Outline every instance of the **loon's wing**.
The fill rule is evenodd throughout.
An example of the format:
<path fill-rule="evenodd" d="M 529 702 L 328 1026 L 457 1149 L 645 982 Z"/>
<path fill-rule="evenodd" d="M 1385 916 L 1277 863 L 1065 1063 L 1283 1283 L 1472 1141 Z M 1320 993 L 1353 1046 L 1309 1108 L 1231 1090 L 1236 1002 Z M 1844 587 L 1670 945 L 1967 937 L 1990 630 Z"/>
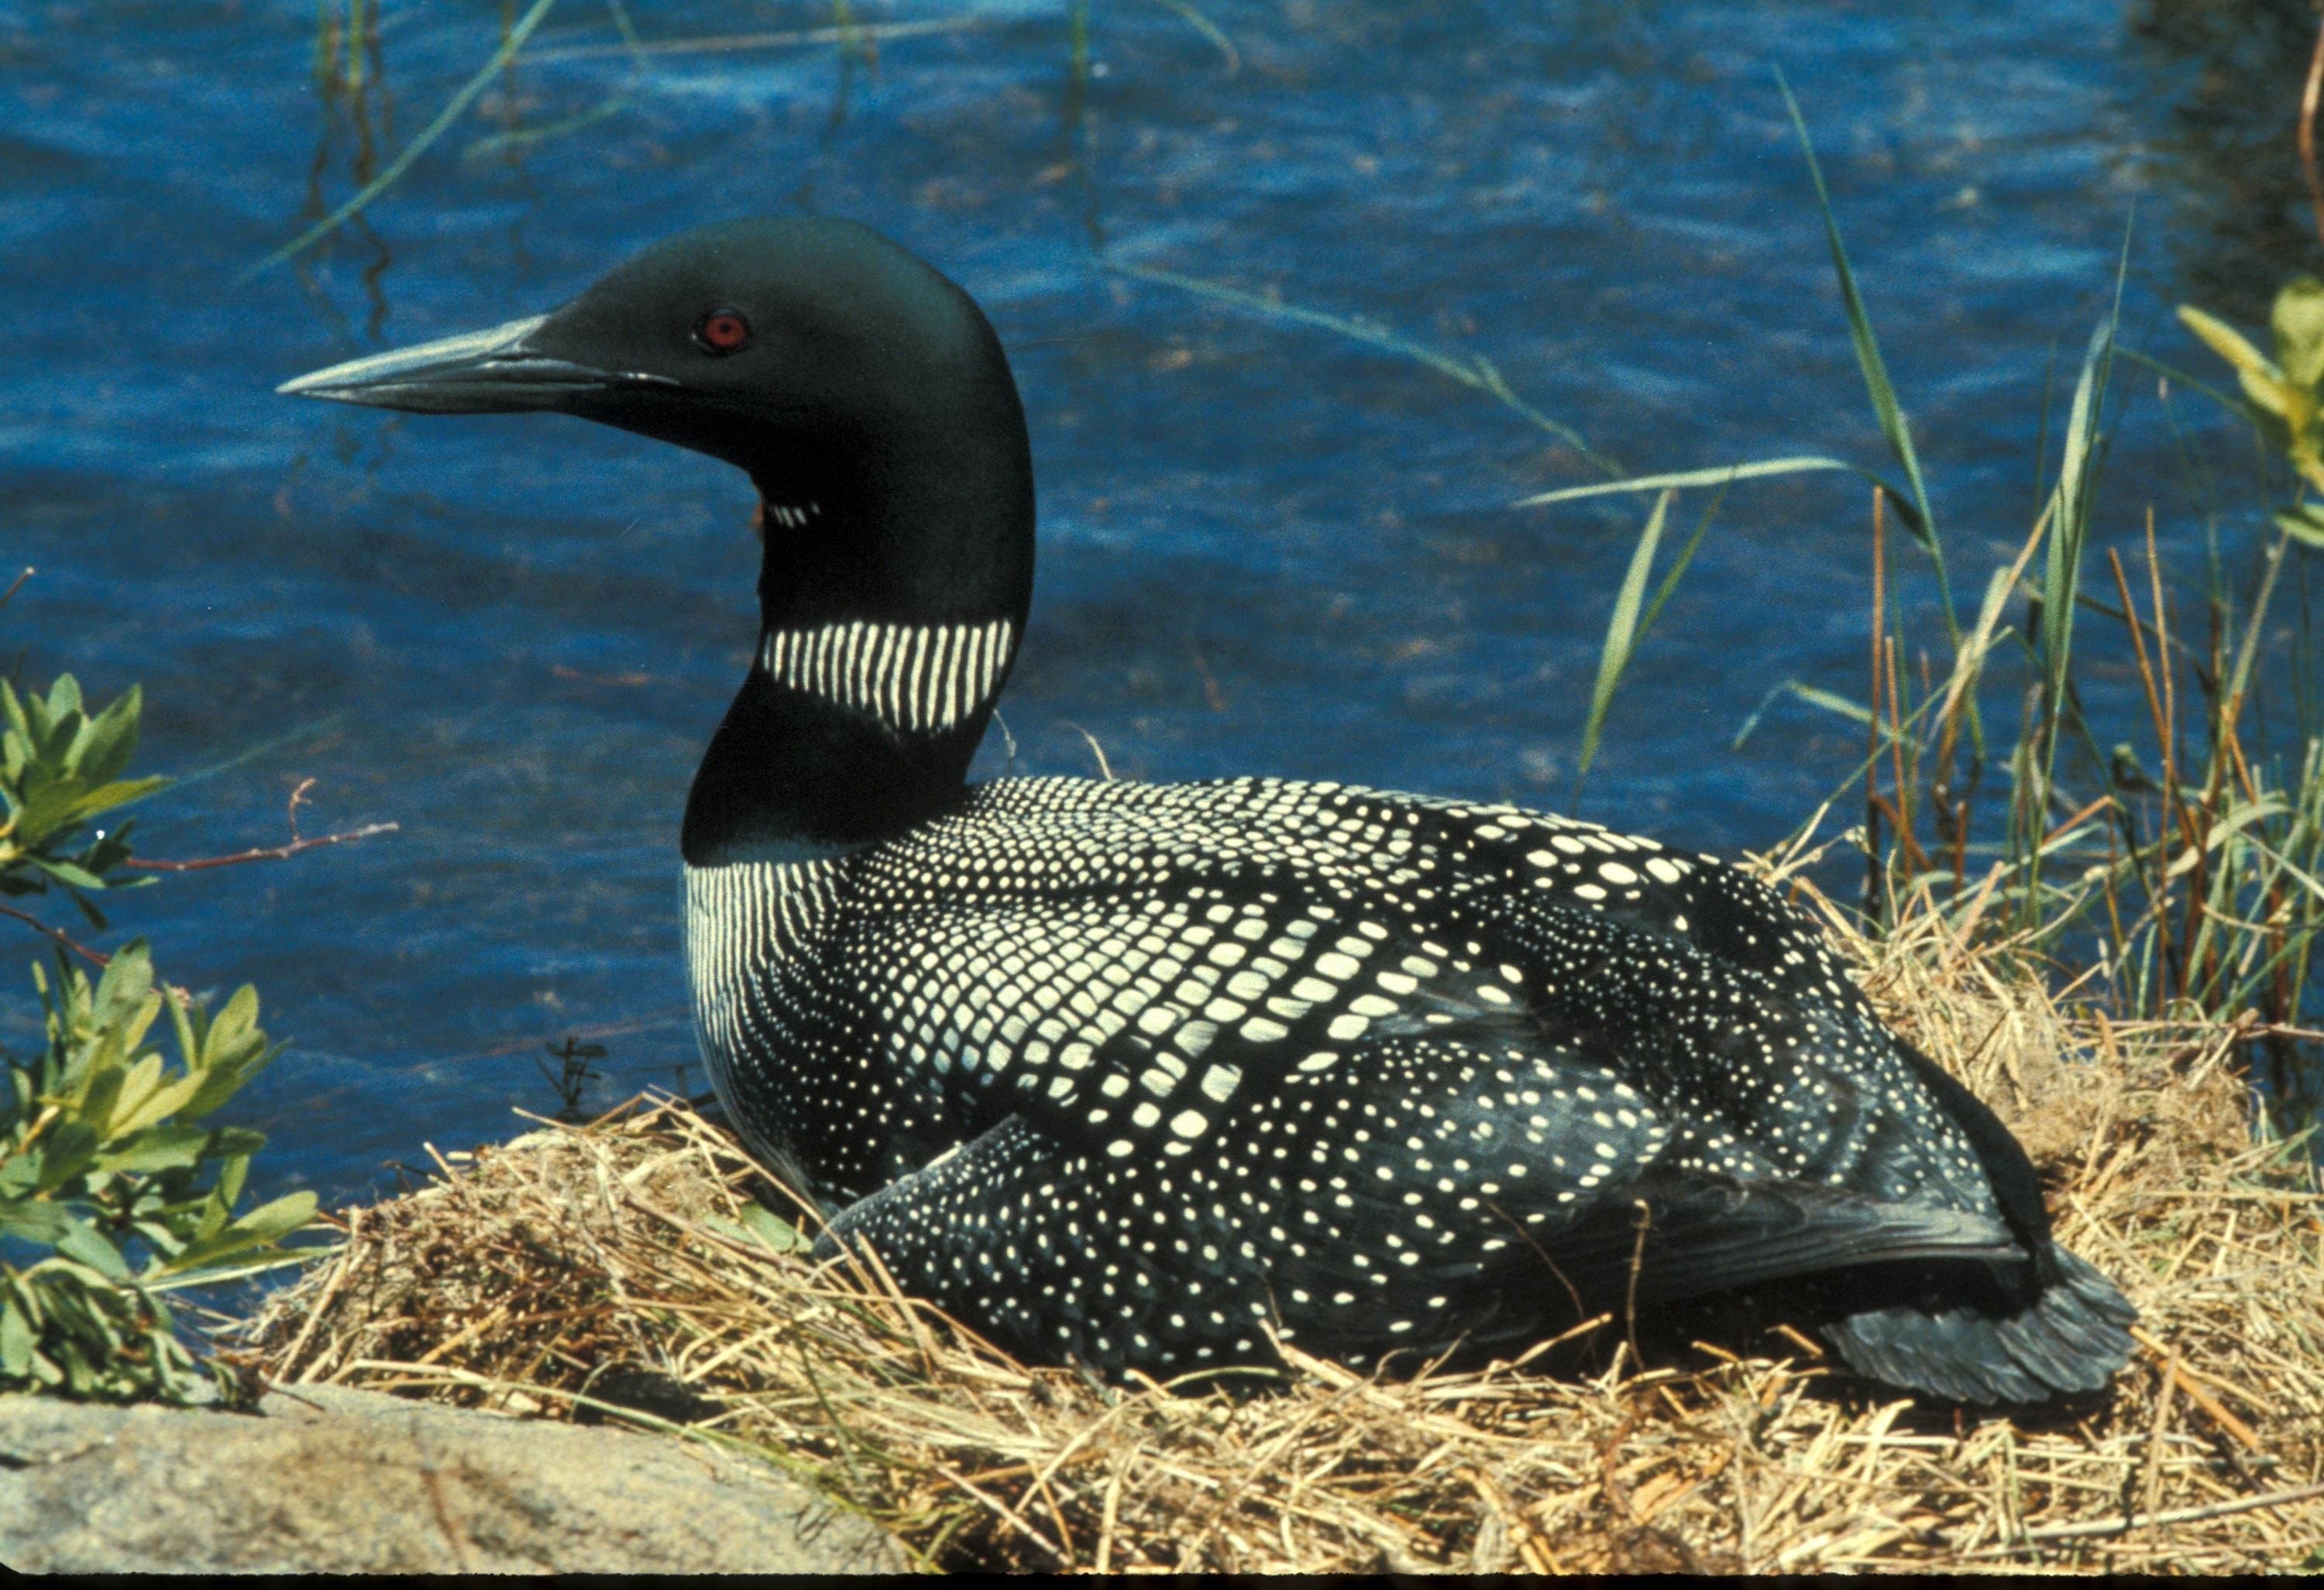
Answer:
<path fill-rule="evenodd" d="M 1135 1364 L 1163 1373 L 1265 1358 L 1262 1323 L 1306 1349 L 1355 1358 L 1549 1334 L 1624 1300 L 1636 1258 L 1642 1300 L 1682 1297 L 1882 1258 L 2024 1256 L 1998 1222 L 1954 1211 L 1881 1206 L 1836 1189 L 1741 1185 L 1730 1178 L 1654 1170 L 1681 1128 L 1603 1064 L 1545 1044 L 1517 1019 L 1489 1009 L 1473 1023 L 1318 1049 L 1214 1038 L 1201 1062 L 1242 1080 L 1199 1113 L 1182 1098 L 1162 1036 L 1127 1029 L 1093 1052 L 1087 1074 L 1120 1080 L 1100 1127 L 1029 1085 L 1006 1095 L 1013 1112 L 970 1143 L 842 1212 L 835 1236 L 869 1240 L 903 1283 L 1020 1351 L 1068 1352 L 1105 1368 Z"/>
<path fill-rule="evenodd" d="M 899 1119 L 922 1097 L 940 1103 L 910 1141 L 965 1145 L 938 1164 L 923 1156 L 840 1217 L 836 1230 L 872 1240 L 906 1285 L 1023 1349 L 1163 1374 L 1265 1357 L 1263 1324 L 1308 1349 L 1349 1358 L 1545 1336 L 1632 1295 L 1662 1300 L 1884 1265 L 2025 1269 L 2030 1248 L 1997 1209 L 1976 1150 L 1797 914 L 1729 871 L 1544 819 L 1399 805 L 1392 796 L 1233 786 L 1113 794 L 1056 795 L 1075 816 L 971 815 L 935 854 L 907 844 L 881 853 L 873 896 L 894 903 L 828 955 L 875 997 L 869 1025 L 905 1044 L 908 1082 L 862 1098 Z M 973 855 L 971 883 L 943 869 Z"/>
<path fill-rule="evenodd" d="M 1867 1264 L 1928 1260 L 2023 1262 L 2028 1255 L 2000 1219 L 1950 1209 L 1879 1202 L 1848 1190 L 1802 1183 L 1766 1182 L 1746 1187 L 1721 1176 L 1652 1174 L 1614 1190 L 1569 1227 L 1543 1243 L 1545 1257 L 1585 1292 L 1646 1302 L 1675 1300 Z"/>

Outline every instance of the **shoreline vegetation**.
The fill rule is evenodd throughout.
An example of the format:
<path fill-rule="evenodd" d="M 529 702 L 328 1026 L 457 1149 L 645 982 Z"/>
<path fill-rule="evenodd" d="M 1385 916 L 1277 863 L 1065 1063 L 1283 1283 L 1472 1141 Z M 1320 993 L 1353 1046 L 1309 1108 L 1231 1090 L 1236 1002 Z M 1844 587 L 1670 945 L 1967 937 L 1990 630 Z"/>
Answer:
<path fill-rule="evenodd" d="M 2115 1275 L 2142 1311 L 2138 1355 L 2108 1391 L 2068 1407 L 2006 1413 L 1916 1402 L 1847 1377 L 1807 1339 L 1779 1332 L 1642 1368 L 1615 1318 L 1570 1333 L 1603 1367 L 1556 1379 L 1512 1366 L 1406 1380 L 1369 1378 L 1296 1354 L 1279 1394 L 1236 1397 L 1204 1382 L 1103 1389 L 1072 1371 L 1021 1368 L 869 1273 L 816 1272 L 796 1229 L 754 1200 L 758 1174 L 724 1130 L 676 1100 L 642 1100 L 580 1128 L 550 1125 L 507 1144 L 438 1157 L 439 1181 L 330 1218 L 342 1246 L 268 1301 L 242 1331 L 263 1374 L 281 1385 L 337 1383 L 547 1419 L 606 1420 L 759 1457 L 887 1527 L 922 1567 L 1047 1570 L 1744 1572 L 2037 1567 L 2208 1573 L 2324 1566 L 2324 1182 L 2298 1144 L 2255 1135 L 2256 1107 L 2232 1060 L 2250 1021 L 2123 1021 L 2061 1007 L 2014 950 L 1967 942 L 1940 913 L 1922 908 L 1875 943 L 1798 873 L 1785 880 L 1849 948 L 1884 1016 L 1998 1110 L 2033 1154 L 2063 1241 Z"/>

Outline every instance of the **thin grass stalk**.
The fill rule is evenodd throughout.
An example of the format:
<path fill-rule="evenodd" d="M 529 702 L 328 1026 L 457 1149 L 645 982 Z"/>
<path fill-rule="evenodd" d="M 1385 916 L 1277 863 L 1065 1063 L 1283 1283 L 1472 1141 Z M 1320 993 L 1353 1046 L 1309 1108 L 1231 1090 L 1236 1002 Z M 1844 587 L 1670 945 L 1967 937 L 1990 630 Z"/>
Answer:
<path fill-rule="evenodd" d="M 1958 652 L 1960 637 L 1941 542 L 1908 424 L 1902 411 L 1839 231 L 1836 216 L 1804 120 L 1780 66 L 1775 73 L 1815 190 L 1860 372 L 1885 439 L 1904 473 L 1911 494 L 1909 528 L 1931 556 L 1950 642 Z"/>
<path fill-rule="evenodd" d="M 2212 836 L 2218 816 L 2214 793 L 2220 753 L 2218 731 L 2224 706 L 2219 688 L 2227 673 L 2225 658 L 2227 607 L 2218 581 L 2216 556 L 2207 604 L 2207 649 L 2209 677 L 2197 677 L 2206 701 L 2205 762 L 2202 788 L 2192 806 L 2196 822 L 2181 936 L 2189 947 L 2181 997 L 2191 1004 L 2198 998 L 2195 990 L 2207 982 L 2201 940 L 2204 910 L 2212 863 Z"/>
<path fill-rule="evenodd" d="M 2159 939 L 2158 950 L 2167 961 L 2172 950 L 2170 933 L 2170 841 L 2172 833 L 2187 823 L 2173 786 L 2175 769 L 2171 757 L 2169 716 L 2163 702 L 2168 682 L 2158 685 L 2155 664 L 2158 659 L 2167 675 L 2169 665 L 2166 651 L 2159 659 L 2150 657 L 2121 559 L 2114 548 L 2107 551 L 2109 567 L 2129 620 L 2127 625 L 2152 723 L 2163 750 L 2163 779 L 2159 797 L 2161 809 L 2153 848 L 2154 858 L 2152 872 L 2141 864 L 2135 837 L 2127 864 L 2135 871 L 2147 896 L 2148 911 Z M 2150 550 L 2153 546 L 2153 520 L 2151 507 L 2146 519 Z M 2165 620 L 2158 606 L 2155 622 L 2159 635 L 2164 632 Z M 2117 924 L 2115 931 L 2117 943 L 2126 942 Z M 2144 1001 L 2132 1006 L 2144 1011 Z"/>
<path fill-rule="evenodd" d="M 2006 601 L 2051 523 L 2052 512 L 2045 507 L 2007 570 L 1997 569 L 1989 582 L 1967 645 L 1957 651 L 1941 712 L 1942 731 L 1935 766 L 1937 777 L 1949 780 L 1957 766 L 1959 731 L 1967 705 L 1974 701 Z M 1957 889 L 1966 887 L 1966 865 L 1969 832 L 1969 797 L 1966 790 L 1958 804 L 1954 841 Z"/>
<path fill-rule="evenodd" d="M 2255 921 L 2238 921 L 2236 924 L 2254 933 L 2267 935 L 2273 951 L 2260 975 L 2273 977 L 2279 966 L 2297 952 L 2305 962 L 2305 934 L 2289 935 L 2282 925 L 2287 914 L 2285 881 L 2288 878 L 2301 887 L 2295 897 L 2312 901 L 2324 897 L 2324 884 L 2316 878 L 2313 869 L 2298 866 L 2288 853 L 2319 800 L 2324 800 L 2324 790 L 2312 783 L 2301 792 L 2306 809 L 2296 815 L 2282 841 L 2272 846 L 2264 840 L 2239 839 L 2241 846 L 2258 854 L 2263 864 L 2257 890 L 2264 896 L 2265 912 Z M 2288 1025 L 2297 1020 L 2300 1006 L 2296 993 L 2287 989 L 2285 998 L 2261 1007 L 2261 1015 L 2272 1025 Z M 2303 771 L 2312 778 L 2324 778 L 2324 767 L 2317 766 L 2313 744 Z M 2249 989 L 2240 988 L 2222 1008 L 2232 1009 L 2248 1001 Z"/>
<path fill-rule="evenodd" d="M 2218 694 L 2210 761 L 2201 806 L 2214 832 L 2229 777 L 2234 776 L 2250 795 L 2253 784 L 2244 762 L 2238 727 L 2266 618 L 2291 535 L 2282 531 L 2265 557 L 2265 570 L 2236 649 L 2236 659 Z M 2204 900 L 2203 943 L 2210 943 L 2211 914 L 2224 909 L 2217 887 L 2209 891 L 2190 888 L 2190 904 L 2197 894 Z M 2218 988 L 2220 971 L 2209 959 L 2202 959 L 2200 986 L 2208 990 Z M 2230 878 L 2231 842 L 2221 847 L 2219 878 Z M 2217 1008 L 2206 1000 L 2203 1009 Z"/>
<path fill-rule="evenodd" d="M 2040 686 L 2035 683 L 2027 686 L 2021 700 L 2021 730 L 2010 751 L 2011 791 L 2009 814 L 2003 843 L 2003 859 L 2011 875 L 2023 874 L 2029 856 L 2039 848 L 2041 811 L 2034 766 L 2039 730 Z M 2004 892 L 2011 905 L 2015 930 L 2023 933 L 2032 928 L 2022 884 L 2014 883 Z"/>
<path fill-rule="evenodd" d="M 1871 547 L 1872 583 L 1869 661 L 1868 740 L 1864 772 L 1866 808 L 1865 823 L 1867 867 L 1864 907 L 1868 918 L 1878 921 L 1883 867 L 1880 822 L 1882 804 L 1879 789 L 1881 686 L 1886 597 L 1884 492 L 1874 491 Z"/>
<path fill-rule="evenodd" d="M 2202 975 L 2193 992 L 2198 1012 L 2204 1017 L 2230 1015 L 2234 953 L 2236 947 L 2230 937 L 2236 919 L 2233 909 L 2237 865 L 2243 847 L 2237 819 L 2247 808 L 2238 807 L 2228 812 L 2220 819 L 2221 838 L 2217 849 L 2215 870 L 2201 901 L 2201 922 L 2196 954 Z"/>
<path fill-rule="evenodd" d="M 2302 838 L 2298 849 L 2309 863 L 2306 871 L 2315 874 L 2319 855 L 2324 855 L 2324 740 L 2310 738 L 2306 745 L 2301 777 L 2301 797 L 2295 833 Z M 2294 936 L 2292 993 L 2287 1007 L 2295 1013 L 2302 1009 L 2311 955 L 2319 922 L 2324 922 L 2324 889 L 2310 888 L 2301 896 L 2301 912 L 2299 930 Z"/>
<path fill-rule="evenodd" d="M 1637 624 L 1637 639 L 1642 639 L 1654 625 L 1695 555 L 1728 492 L 1729 484 L 1721 483 L 1699 519 L 1696 527 L 1669 568 Z"/>
<path fill-rule="evenodd" d="M 2077 382 L 2064 437 L 2058 482 L 2052 500 L 2054 510 L 2042 589 L 2041 657 L 2043 667 L 2035 809 L 2045 815 L 2053 795 L 2057 744 L 2070 712 L 2070 674 L 2082 549 L 2088 534 L 2094 484 L 2093 459 L 2102 405 L 2102 375 L 2115 327 L 2111 317 L 2094 329 Z M 2034 868 L 2028 875 L 2028 905 L 2038 896 L 2040 848 L 2028 857 Z"/>
<path fill-rule="evenodd" d="M 1618 462 L 1591 447 L 1578 431 L 1543 412 L 1517 395 L 1489 360 L 1448 354 L 1365 321 L 1299 306 L 1226 284 L 1148 266 L 1101 260 L 1101 267 L 1110 273 L 1176 289 L 1280 320 L 1315 326 L 1416 363 L 1489 397 L 1558 439 L 1600 473 L 1616 478 L 1624 474 Z M 1682 485 L 1723 485 L 1739 478 L 1851 467 L 1832 458 L 1779 459 L 1644 480 L 1615 478 L 1603 484 L 1538 494 L 1510 504 L 1514 507 L 1533 507 L 1612 492 L 1646 491 Z"/>
<path fill-rule="evenodd" d="M 2171 646 L 2169 611 L 2164 593 L 2156 540 L 2154 518 L 2151 507 L 2145 518 L 2145 548 L 2155 629 L 2162 702 L 2160 732 L 2163 795 L 2170 817 L 2159 837 L 2158 879 L 2167 880 L 2171 875 L 2170 835 L 2175 831 L 2190 849 L 2197 844 L 2192 816 L 2188 811 L 2180 782 L 2179 740 L 2175 698 L 2176 666 Z M 2182 958 L 2166 953 L 2162 968 L 2170 975 L 2174 992 L 2183 997 L 2187 976 Z M 2167 920 L 2158 919 L 2165 947 L 2170 943 Z M 2163 893 L 2163 906 L 2167 906 L 2167 885 Z"/>
<path fill-rule="evenodd" d="M 1917 878 L 1929 869 L 1928 859 L 1916 836 L 1913 793 L 1920 787 L 1917 740 L 1904 732 L 1907 713 L 1901 676 L 1900 639 L 1893 631 L 1888 640 L 1886 664 L 1887 693 L 1891 722 L 1890 746 L 1896 797 L 1896 837 L 1909 877 Z M 1913 765 L 1907 766 L 1908 752 Z"/>

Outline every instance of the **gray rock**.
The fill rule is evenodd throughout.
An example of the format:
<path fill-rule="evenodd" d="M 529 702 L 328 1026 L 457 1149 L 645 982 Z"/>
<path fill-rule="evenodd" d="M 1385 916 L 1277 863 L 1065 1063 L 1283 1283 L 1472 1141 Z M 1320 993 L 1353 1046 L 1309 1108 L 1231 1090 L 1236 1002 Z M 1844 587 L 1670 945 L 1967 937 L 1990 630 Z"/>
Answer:
<path fill-rule="evenodd" d="M 258 1416 L 146 1406 L 115 1407 L 23 1395 L 0 1396 L 0 1563 L 21 1572 L 899 1572 L 908 1561 L 885 1532 L 758 1463 L 690 1442 L 623 1430 L 512 1419 L 330 1386 L 268 1394 Z"/>

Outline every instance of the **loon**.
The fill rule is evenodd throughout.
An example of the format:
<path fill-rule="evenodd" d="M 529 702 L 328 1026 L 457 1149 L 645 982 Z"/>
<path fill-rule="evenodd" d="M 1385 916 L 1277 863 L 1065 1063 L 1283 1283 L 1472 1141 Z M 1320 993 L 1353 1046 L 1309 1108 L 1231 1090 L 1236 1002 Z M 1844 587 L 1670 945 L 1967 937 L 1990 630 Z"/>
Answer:
<path fill-rule="evenodd" d="M 696 1032 L 724 1106 L 756 1157 L 835 1211 L 816 1252 L 868 1242 L 902 1286 L 1024 1358 L 1158 1376 L 1279 1363 L 1272 1339 L 1359 1366 L 1524 1349 L 1605 1310 L 1655 1312 L 1792 1294 L 1842 1361 L 1870 1379 L 1962 1402 L 2025 1402 L 2099 1389 L 2127 1359 L 2135 1310 L 2095 1267 L 2055 1244 L 2034 1167 L 1995 1114 L 1879 1020 L 1812 919 L 1734 866 L 1586 822 L 1504 805 L 1259 777 L 1176 784 L 965 777 L 1023 636 L 1033 587 L 1035 501 L 1028 427 L 1001 342 L 967 293 L 872 230 L 831 218 L 710 224 L 653 245 L 554 312 L 347 363 L 284 383 L 281 392 L 423 413 L 564 412 L 705 453 L 748 472 L 761 498 L 757 655 L 697 769 L 682 822 L 687 953 Z"/>

